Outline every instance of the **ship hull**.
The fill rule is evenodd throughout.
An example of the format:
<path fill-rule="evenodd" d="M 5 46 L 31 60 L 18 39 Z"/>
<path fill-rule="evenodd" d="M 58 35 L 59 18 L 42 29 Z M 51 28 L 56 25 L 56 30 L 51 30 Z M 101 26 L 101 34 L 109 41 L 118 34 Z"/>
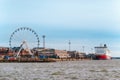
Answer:
<path fill-rule="evenodd" d="M 102 54 L 100 55 L 96 55 L 96 59 L 101 60 L 110 60 L 111 58 L 111 56 L 106 54 Z"/>

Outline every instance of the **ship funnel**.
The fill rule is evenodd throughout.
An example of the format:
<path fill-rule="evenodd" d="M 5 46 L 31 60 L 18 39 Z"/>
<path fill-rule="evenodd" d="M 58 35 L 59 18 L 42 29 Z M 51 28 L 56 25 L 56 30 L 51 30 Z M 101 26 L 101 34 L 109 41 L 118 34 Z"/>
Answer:
<path fill-rule="evenodd" d="M 107 45 L 105 43 L 104 46 L 105 47 L 107 48 Z"/>

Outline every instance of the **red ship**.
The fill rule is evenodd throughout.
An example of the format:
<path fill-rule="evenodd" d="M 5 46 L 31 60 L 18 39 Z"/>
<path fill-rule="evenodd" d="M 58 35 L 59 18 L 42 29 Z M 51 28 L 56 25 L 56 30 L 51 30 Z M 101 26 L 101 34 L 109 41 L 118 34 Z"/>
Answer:
<path fill-rule="evenodd" d="M 109 50 L 106 45 L 105 43 L 104 46 L 95 47 L 95 51 L 96 59 L 101 60 L 107 60 L 111 59 L 110 51 Z"/>

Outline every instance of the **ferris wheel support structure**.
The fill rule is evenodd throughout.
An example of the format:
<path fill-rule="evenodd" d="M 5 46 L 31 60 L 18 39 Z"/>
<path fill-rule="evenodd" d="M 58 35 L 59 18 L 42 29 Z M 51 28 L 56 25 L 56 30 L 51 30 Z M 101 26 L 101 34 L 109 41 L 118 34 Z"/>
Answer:
<path fill-rule="evenodd" d="M 26 41 L 23 41 L 21 45 L 20 44 L 20 48 L 18 52 L 16 57 L 19 57 L 19 55 L 22 49 L 23 45 L 25 45 L 28 50 L 29 54 L 33 56 L 33 54 L 29 48 Z"/>

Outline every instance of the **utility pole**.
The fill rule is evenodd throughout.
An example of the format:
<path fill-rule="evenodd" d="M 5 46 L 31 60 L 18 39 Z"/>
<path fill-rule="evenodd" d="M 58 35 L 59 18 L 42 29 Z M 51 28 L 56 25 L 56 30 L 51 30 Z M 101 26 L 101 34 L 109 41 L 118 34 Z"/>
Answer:
<path fill-rule="evenodd" d="M 68 45 L 69 43 L 69 51 L 71 51 L 71 44 L 70 39 Z"/>
<path fill-rule="evenodd" d="M 45 37 L 47 36 L 43 35 L 42 38 L 43 36 L 43 48 L 45 48 Z"/>

